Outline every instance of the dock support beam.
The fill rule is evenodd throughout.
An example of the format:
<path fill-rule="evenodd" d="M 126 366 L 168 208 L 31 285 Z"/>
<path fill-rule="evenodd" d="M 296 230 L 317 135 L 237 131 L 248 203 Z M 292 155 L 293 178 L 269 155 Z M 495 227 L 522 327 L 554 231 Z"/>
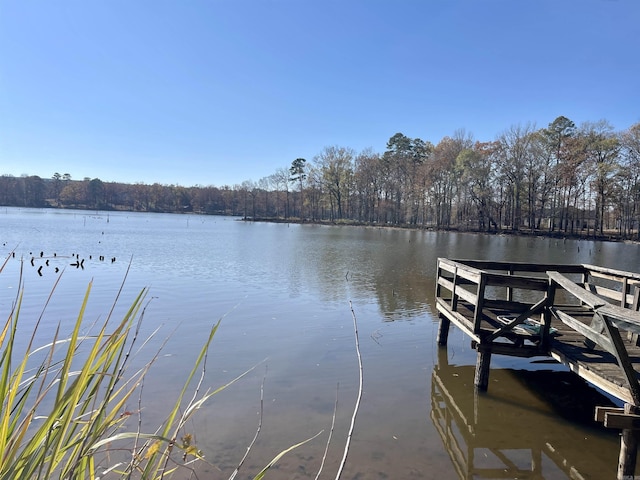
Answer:
<path fill-rule="evenodd" d="M 440 321 L 437 336 L 437 341 L 438 345 L 443 346 L 447 345 L 449 331 L 451 322 L 449 318 L 442 314 L 440 314 Z"/>
<path fill-rule="evenodd" d="M 622 430 L 620 451 L 617 475 L 617 480 L 622 480 L 634 478 L 637 456 L 638 447 L 640 443 L 640 431 L 636 429 L 628 428 Z M 624 413 L 629 414 L 636 415 L 640 412 L 639 408 L 627 403 L 624 408 Z"/>
<path fill-rule="evenodd" d="M 474 384 L 479 391 L 487 391 L 488 386 L 491 356 L 491 350 L 478 343 L 477 348 L 477 359 Z"/>

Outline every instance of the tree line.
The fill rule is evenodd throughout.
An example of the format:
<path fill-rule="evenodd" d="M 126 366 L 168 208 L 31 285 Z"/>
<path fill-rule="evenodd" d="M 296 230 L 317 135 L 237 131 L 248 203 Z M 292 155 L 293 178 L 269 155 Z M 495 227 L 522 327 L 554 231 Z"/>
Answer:
<path fill-rule="evenodd" d="M 192 212 L 206 214 L 240 215 L 248 219 L 354 223 L 493 232 L 509 231 L 594 236 L 612 235 L 621 238 L 640 238 L 640 122 L 623 131 L 616 131 L 606 120 L 578 125 L 561 115 L 545 128 L 537 129 L 531 124 L 511 126 L 492 141 L 480 142 L 462 130 L 443 138 L 436 144 L 399 133 L 391 136 L 383 153 L 367 149 L 358 153 L 349 147 L 327 146 L 310 161 L 300 157 L 257 182 L 249 180 L 233 186 L 192 186 L 104 182 L 98 179 L 73 180 L 70 174 L 55 173 L 49 180 L 33 176 L 14 177 L 6 174 L 0 177 L 0 204 L 15 206 L 102 209 L 156 212 Z"/>

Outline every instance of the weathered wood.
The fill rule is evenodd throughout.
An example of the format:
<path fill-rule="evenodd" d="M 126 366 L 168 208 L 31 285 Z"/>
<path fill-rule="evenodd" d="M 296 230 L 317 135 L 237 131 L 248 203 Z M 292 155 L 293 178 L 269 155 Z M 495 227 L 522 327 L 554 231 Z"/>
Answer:
<path fill-rule="evenodd" d="M 610 413 L 619 414 L 624 414 L 624 408 L 618 407 L 612 407 L 596 406 L 595 411 L 595 415 L 594 419 L 598 422 L 604 422 L 606 414 Z"/>
<path fill-rule="evenodd" d="M 596 265 L 588 264 L 583 264 L 583 267 L 590 271 L 593 276 L 597 276 L 614 280 L 618 280 L 625 277 L 636 282 L 640 283 L 640 275 L 639 273 L 620 270 L 613 269 Z"/>
<path fill-rule="evenodd" d="M 611 370 L 611 374 L 607 375 L 601 370 L 596 370 L 589 368 L 589 364 L 577 361 L 573 356 L 568 355 L 566 349 L 557 348 L 552 345 L 550 352 L 550 356 L 568 367 L 570 371 L 575 373 L 588 382 L 619 399 L 626 402 L 633 402 L 632 398 L 627 387 L 620 384 L 622 382 L 616 382 L 615 379 L 616 370 Z"/>
<path fill-rule="evenodd" d="M 545 297 L 534 305 L 528 310 L 520 314 L 512 321 L 508 324 L 500 328 L 490 335 L 483 340 L 486 342 L 490 342 L 498 338 L 508 331 L 512 331 L 513 327 L 521 324 L 530 317 L 535 314 L 540 312 L 542 308 L 546 307 L 548 302 L 547 298 Z"/>
<path fill-rule="evenodd" d="M 596 295 L 586 290 L 557 271 L 549 271 L 548 275 L 551 281 L 555 282 L 585 304 L 590 306 L 592 308 L 598 308 L 607 304 L 607 302 Z"/>
<path fill-rule="evenodd" d="M 472 321 L 459 312 L 452 312 L 446 302 L 441 299 L 436 299 L 436 309 L 442 314 L 446 316 L 460 329 L 473 340 L 480 342 L 480 336 L 473 331 L 473 325 Z"/>
<path fill-rule="evenodd" d="M 631 478 L 634 476 L 637 458 L 637 454 L 640 437 L 640 432 L 635 429 L 623 429 L 621 437 L 621 443 L 618 466 L 617 477 L 620 480 Z M 626 415 L 637 415 L 639 412 L 638 407 L 630 404 L 625 404 L 624 411 Z"/>
<path fill-rule="evenodd" d="M 450 261 L 456 262 L 481 270 L 511 271 L 516 272 L 533 272 L 542 273 L 553 270 L 568 274 L 580 274 L 585 273 L 587 269 L 584 265 L 576 264 L 549 264 L 522 262 L 508 262 L 462 259 L 455 259 Z M 637 277 L 640 281 L 640 276 Z"/>
<path fill-rule="evenodd" d="M 437 310 L 470 337 L 478 351 L 475 382 L 479 387 L 488 386 L 491 353 L 517 356 L 548 355 L 566 365 L 575 373 L 602 390 L 630 404 L 640 402 L 640 391 L 634 393 L 632 385 L 638 378 L 637 370 L 640 365 L 640 347 L 620 335 L 621 331 L 640 332 L 640 313 L 634 310 L 640 307 L 640 288 L 636 287 L 640 274 L 627 279 L 628 288 L 635 288 L 634 296 L 627 291 L 624 301 L 629 308 L 622 308 L 622 292 L 613 287 L 596 285 L 591 270 L 583 265 L 536 265 L 507 262 L 461 261 L 439 261 L 439 267 L 445 265 L 446 269 L 439 268 Z M 522 332 L 512 330 L 515 323 L 505 327 L 496 320 L 499 315 L 516 316 L 519 324 L 527 317 L 540 316 L 543 326 L 540 336 L 527 336 Z M 499 290 L 503 287 L 527 292 L 526 298 L 541 292 L 533 303 L 509 302 Z M 624 289 L 624 276 L 617 271 L 598 271 L 594 269 L 595 273 L 611 276 Z M 566 275 L 582 274 L 591 292 L 579 285 L 579 280 Z M 608 321 L 609 329 L 603 330 L 603 323 L 592 322 L 594 316 Z M 558 297 L 564 304 L 555 302 L 557 288 L 567 292 Z M 457 297 L 455 312 L 451 306 L 452 300 L 447 291 Z M 528 275 L 547 272 L 547 279 Z M 557 336 L 548 335 L 552 325 L 557 331 Z M 591 349 L 585 345 L 585 339 L 594 341 Z M 628 363 L 626 370 L 617 363 Z"/>
<path fill-rule="evenodd" d="M 438 266 L 439 269 L 453 273 L 453 272 L 456 267 L 457 262 L 456 261 L 440 257 L 437 262 Z"/>
<path fill-rule="evenodd" d="M 477 295 L 473 319 L 474 331 L 476 333 L 480 333 L 481 328 L 481 324 L 483 316 L 484 302 L 486 283 L 486 276 L 481 274 L 480 280 L 478 284 L 477 291 Z"/>
<path fill-rule="evenodd" d="M 620 303 L 621 295 L 620 291 L 615 290 L 602 286 L 587 282 L 579 285 L 587 290 L 592 293 L 610 300 Z M 633 300 L 633 296 L 629 294 L 625 296 L 626 305 L 632 304 Z"/>
<path fill-rule="evenodd" d="M 523 358 L 529 358 L 548 355 L 548 351 L 542 349 L 538 346 L 534 345 L 527 345 L 517 346 L 506 342 L 502 343 L 496 343 L 491 344 L 491 350 L 493 354 L 504 355 Z"/>
<path fill-rule="evenodd" d="M 440 320 L 437 336 L 437 341 L 438 345 L 443 346 L 447 344 L 449 329 L 450 331 L 450 323 L 451 323 L 450 319 L 443 314 L 439 314 Z"/>
<path fill-rule="evenodd" d="M 548 280 L 545 278 L 541 278 L 521 276 L 511 275 L 496 273 L 485 273 L 486 285 L 489 286 L 496 286 L 514 288 L 519 288 L 528 290 L 543 291 L 547 291 Z"/>
<path fill-rule="evenodd" d="M 460 286 L 459 286 L 455 288 L 455 293 L 458 297 L 463 299 L 472 304 L 477 305 L 478 301 L 478 297 L 477 294 L 469 291 Z"/>
<path fill-rule="evenodd" d="M 479 278 L 482 272 L 481 271 L 466 264 L 440 258 L 438 261 L 440 267 L 446 270 L 451 273 L 457 272 L 459 276 L 475 283 L 479 283 Z"/>
<path fill-rule="evenodd" d="M 452 293 L 452 297 L 450 300 L 451 304 L 454 305 L 453 297 L 456 296 L 462 298 L 467 301 L 474 304 L 477 302 L 477 298 L 476 294 L 465 289 L 459 285 L 455 285 L 453 281 L 444 278 L 440 278 L 437 283 Z"/>
<path fill-rule="evenodd" d="M 609 319 L 605 315 L 602 318 L 604 328 L 614 347 L 614 354 L 625 376 L 633 401 L 633 405 L 640 405 L 640 385 L 637 379 L 637 375 L 634 369 L 626 349 L 618 329 L 612 325 Z"/>
<path fill-rule="evenodd" d="M 516 301 L 510 302 L 504 300 L 500 300 L 484 298 L 483 305 L 486 308 L 492 309 L 505 310 L 514 313 L 520 313 L 526 311 L 530 309 L 532 305 L 531 303 L 525 303 Z"/>
<path fill-rule="evenodd" d="M 603 425 L 607 428 L 620 429 L 618 430 L 627 429 L 640 429 L 640 415 L 636 415 L 628 414 L 617 412 L 609 412 L 604 415 Z"/>
<path fill-rule="evenodd" d="M 626 480 L 634 478 L 635 468 L 637 460 L 638 440 L 638 430 L 626 429 L 622 431 L 617 477 L 618 480 Z"/>
<path fill-rule="evenodd" d="M 613 305 L 598 308 L 598 312 L 608 318 L 616 328 L 636 333 L 640 333 L 640 312 L 636 312 L 629 309 L 624 309 Z"/>
<path fill-rule="evenodd" d="M 442 276 L 437 279 L 437 285 L 438 285 L 445 288 L 449 291 L 451 292 L 453 289 L 453 282 L 450 280 Z M 440 293 L 437 297 L 441 297 Z"/>
<path fill-rule="evenodd" d="M 482 346 L 479 346 L 478 350 L 476 367 L 474 383 L 478 390 L 482 391 L 486 391 L 488 387 L 490 369 L 491 353 L 490 349 L 479 348 Z"/>
<path fill-rule="evenodd" d="M 608 352 L 614 354 L 615 349 L 610 339 L 605 336 L 598 330 L 596 330 L 589 325 L 586 325 L 578 320 L 562 311 L 551 306 L 550 310 L 553 316 L 574 330 L 575 330 L 585 337 L 603 348 Z"/>
<path fill-rule="evenodd" d="M 453 274 L 452 285 L 453 285 L 452 289 L 451 304 L 451 309 L 454 311 L 458 310 L 457 309 L 457 304 L 459 296 L 456 292 L 456 290 L 458 287 L 457 280 L 458 282 L 458 266 L 455 267 Z"/>

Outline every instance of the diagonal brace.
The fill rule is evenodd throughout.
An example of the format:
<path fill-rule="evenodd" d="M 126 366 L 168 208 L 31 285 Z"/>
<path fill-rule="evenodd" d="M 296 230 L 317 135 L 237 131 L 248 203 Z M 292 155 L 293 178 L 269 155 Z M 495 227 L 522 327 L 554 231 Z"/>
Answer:
<path fill-rule="evenodd" d="M 482 341 L 487 342 L 491 342 L 497 338 L 501 336 L 506 332 L 511 331 L 514 327 L 523 323 L 527 319 L 531 316 L 540 312 L 544 308 L 549 305 L 549 298 L 545 296 L 544 298 L 539 301 L 531 307 L 526 311 L 517 316 L 513 321 L 508 324 L 501 327 L 488 336 Z"/>
<path fill-rule="evenodd" d="M 604 331 L 611 341 L 614 347 L 613 352 L 619 365 L 623 371 L 626 380 L 629 387 L 632 398 L 636 406 L 640 406 L 640 385 L 638 381 L 637 374 L 632 364 L 619 331 L 616 327 L 611 324 L 610 320 L 596 311 L 594 316 L 599 316 L 603 326 Z"/>

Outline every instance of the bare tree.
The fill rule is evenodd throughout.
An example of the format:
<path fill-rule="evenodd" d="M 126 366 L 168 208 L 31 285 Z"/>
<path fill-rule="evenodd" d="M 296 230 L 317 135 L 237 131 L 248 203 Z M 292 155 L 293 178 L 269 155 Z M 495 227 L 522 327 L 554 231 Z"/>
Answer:
<path fill-rule="evenodd" d="M 513 230 L 519 230 L 522 223 L 522 203 L 525 185 L 527 166 L 531 153 L 531 141 L 535 128 L 531 123 L 524 125 L 514 125 L 497 137 L 497 154 L 498 166 L 501 177 L 507 184 L 510 203 L 510 213 L 509 224 Z"/>
<path fill-rule="evenodd" d="M 613 127 L 607 121 L 603 120 L 598 122 L 587 122 L 580 126 L 580 134 L 583 140 L 584 152 L 590 168 L 592 186 L 596 194 L 596 209 L 595 228 L 602 236 L 605 222 L 605 212 L 607 208 L 613 185 L 612 181 L 619 168 L 618 155 L 620 148 L 619 140 L 613 131 Z"/>
<path fill-rule="evenodd" d="M 314 160 L 321 172 L 324 185 L 328 191 L 331 208 L 331 220 L 344 218 L 345 205 L 348 199 L 351 188 L 351 184 L 353 173 L 353 161 L 355 153 L 351 148 L 332 146 L 324 149 Z"/>

